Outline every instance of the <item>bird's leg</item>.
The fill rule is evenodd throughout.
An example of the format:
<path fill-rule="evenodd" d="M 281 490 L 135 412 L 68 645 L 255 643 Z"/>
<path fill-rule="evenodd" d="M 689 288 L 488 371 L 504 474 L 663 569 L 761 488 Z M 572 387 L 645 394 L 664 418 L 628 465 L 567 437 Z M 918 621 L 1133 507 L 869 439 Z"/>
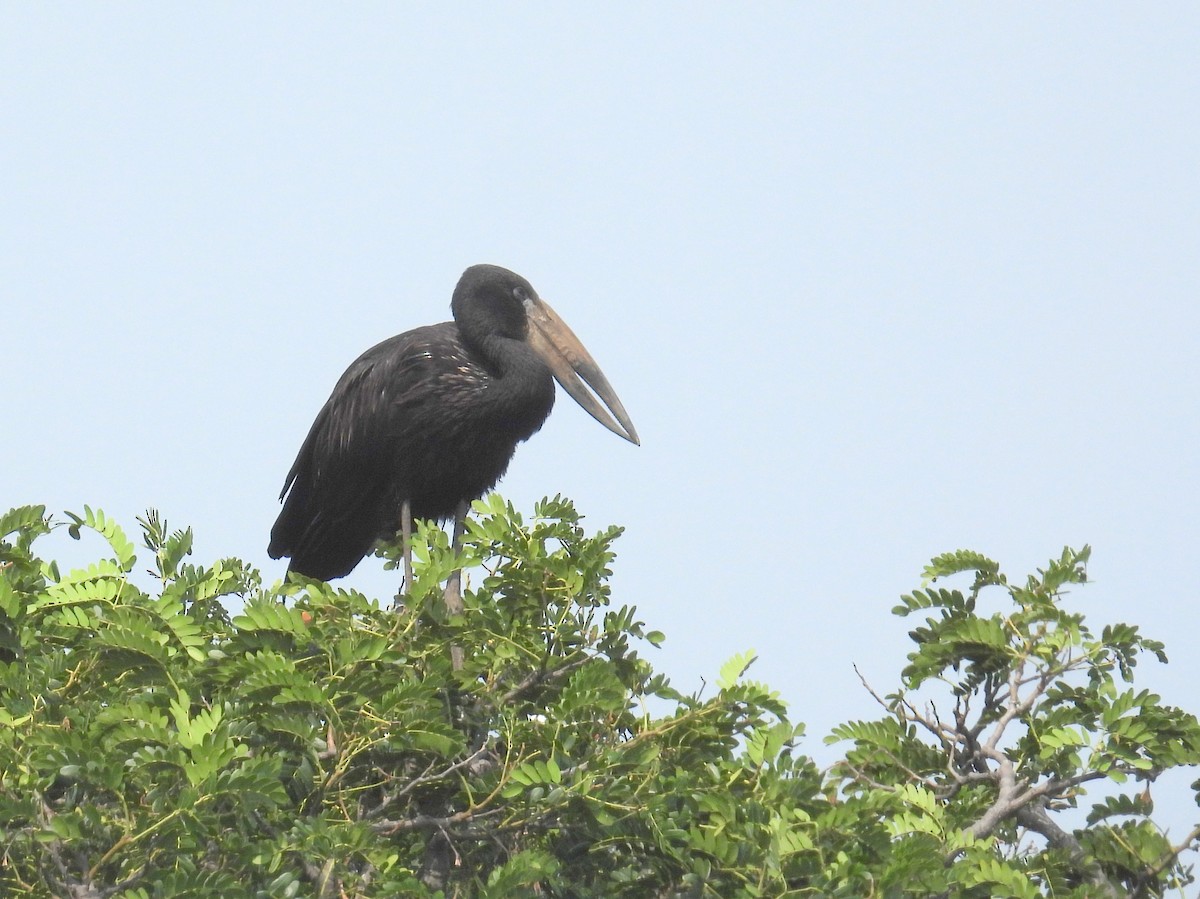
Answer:
<path fill-rule="evenodd" d="M 406 597 L 411 594 L 413 576 L 412 569 L 412 537 L 413 527 L 410 502 L 406 498 L 401 505 L 401 523 L 400 530 L 402 547 L 403 569 L 403 582 L 401 588 L 394 597 L 393 609 L 398 611 L 404 606 Z"/>
<path fill-rule="evenodd" d="M 446 831 L 443 829 L 428 841 L 420 880 L 430 889 L 443 890 L 448 880 L 450 869 L 458 857 Z M 461 587 L 461 569 L 457 568 L 449 575 L 443 595 L 444 611 L 448 617 L 461 614 L 463 610 Z M 456 506 L 452 535 L 452 553 L 457 554 L 461 549 L 468 504 L 464 500 Z M 464 666 L 464 654 L 462 646 L 453 643 L 450 648 L 452 669 L 459 672 Z M 456 720 L 459 716 L 459 691 L 452 686 L 448 692 L 448 702 Z M 444 808 L 431 812 L 435 816 L 442 816 L 447 812 Z"/>
<path fill-rule="evenodd" d="M 411 593 L 413 577 L 412 558 L 412 543 L 413 525 L 410 500 L 404 499 L 401 506 L 401 528 L 404 575 L 404 590 L 406 594 Z"/>
<path fill-rule="evenodd" d="M 444 605 L 447 616 L 462 614 L 463 608 L 461 589 L 461 569 L 457 568 L 449 575 L 443 596 Z M 456 554 L 461 550 L 463 537 L 465 530 L 465 518 L 468 507 L 466 501 L 460 501 L 456 509 L 452 534 L 452 552 Z M 452 645 L 451 650 L 452 666 L 454 670 L 461 670 L 464 663 L 464 656 L 462 646 Z"/>

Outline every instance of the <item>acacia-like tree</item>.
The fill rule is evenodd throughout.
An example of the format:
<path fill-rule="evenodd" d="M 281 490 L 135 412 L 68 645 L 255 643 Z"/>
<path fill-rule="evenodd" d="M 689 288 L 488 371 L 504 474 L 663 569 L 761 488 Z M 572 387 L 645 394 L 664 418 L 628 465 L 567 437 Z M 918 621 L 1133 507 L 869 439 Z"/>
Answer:
<path fill-rule="evenodd" d="M 118 525 L 90 509 L 65 524 L 75 536 L 94 530 L 108 542 L 103 559 L 70 573 L 38 557 L 34 543 L 56 526 L 41 507 L 21 507 L 0 518 L 0 889 L 4 896 L 121 897 L 620 896 L 1161 896 L 1188 884 L 1200 829 L 1171 840 L 1155 826 L 1146 785 L 1166 769 L 1200 763 L 1200 722 L 1132 684 L 1135 661 L 1164 648 L 1123 623 L 1090 629 L 1062 592 L 1084 582 L 1088 550 L 1068 551 L 1017 585 L 982 555 L 960 552 L 933 559 L 923 588 L 904 597 L 896 613 L 923 616 L 897 690 L 878 696 L 879 719 L 843 724 L 829 739 L 849 744 L 842 760 L 823 772 L 800 750 L 801 729 L 776 693 L 744 677 L 753 654 L 734 654 L 707 696 L 676 691 L 638 652 L 664 638 L 645 628 L 632 608 L 612 605 L 606 580 L 618 527 L 588 535 L 567 500 L 543 500 L 528 522 L 495 494 L 476 505 L 462 557 L 453 557 L 441 530 L 419 528 L 415 582 L 398 607 L 315 581 L 264 587 L 256 570 L 235 559 L 191 565 L 192 532 L 171 530 L 152 512 L 141 523 L 151 577 L 138 574 L 135 547 Z M 438 584 L 460 563 L 473 573 L 462 615 L 445 616 Z M 1101 801 L 1086 798 L 1088 785 L 1114 784 Z M 466 649 L 461 671 L 451 664 L 451 646 Z M 964 591 L 941 586 L 945 579 L 964 579 Z"/>

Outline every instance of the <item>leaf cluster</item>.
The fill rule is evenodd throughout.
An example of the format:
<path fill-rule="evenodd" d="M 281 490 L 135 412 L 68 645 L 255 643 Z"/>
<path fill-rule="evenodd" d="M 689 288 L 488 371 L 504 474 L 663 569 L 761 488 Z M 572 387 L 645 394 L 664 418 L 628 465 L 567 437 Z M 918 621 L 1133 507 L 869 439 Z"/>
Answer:
<path fill-rule="evenodd" d="M 925 569 L 925 586 L 903 597 L 894 614 L 927 616 L 909 635 L 915 646 L 902 673 L 903 688 L 877 700 L 887 715 L 881 721 L 848 723 L 836 729 L 831 740 L 852 742 L 844 761 L 835 766 L 850 802 L 880 807 L 894 839 L 923 846 L 930 862 L 943 861 L 929 889 L 956 894 L 977 885 L 992 895 L 1160 895 L 1194 882 L 1192 870 L 1182 859 L 1200 838 L 1200 827 L 1174 845 L 1152 821 L 1151 784 L 1167 769 L 1200 764 L 1200 723 L 1193 715 L 1163 703 L 1160 696 L 1131 687 L 1136 664 L 1147 654 L 1165 663 L 1164 646 L 1125 624 L 1107 625 L 1097 635 L 1066 601 L 1067 589 L 1085 584 L 1090 548 L 1069 549 L 1018 585 L 1009 582 L 997 563 L 977 553 L 962 551 L 939 556 Z M 972 576 L 966 591 L 938 586 L 940 580 L 964 574 Z M 1105 783 L 1105 793 L 1089 804 L 1087 786 Z"/>
<path fill-rule="evenodd" d="M 832 738 L 851 743 L 844 759 L 824 773 L 798 748 L 804 733 L 776 692 L 746 677 L 755 653 L 737 653 L 719 670 L 712 695 L 678 692 L 641 654 L 665 639 L 609 595 L 617 527 L 589 534 L 571 503 L 560 496 L 540 502 L 528 519 L 494 493 L 476 504 L 458 555 L 441 530 L 422 522 L 416 530 L 414 584 L 387 602 L 302 577 L 266 587 L 255 570 L 235 558 L 194 566 L 191 530 L 173 530 L 153 511 L 140 520 L 142 552 L 115 522 L 91 508 L 56 523 L 38 506 L 0 516 L 0 895 L 117 897 L 436 896 L 656 897 L 1102 895 L 1109 888 L 1155 896 L 1190 881 L 1184 846 L 1172 846 L 1154 826 L 1143 794 L 1121 793 L 1092 804 L 1083 827 L 1067 833 L 1054 822 L 1093 779 L 1139 782 L 1200 758 L 1196 719 L 1127 684 L 1141 655 L 1163 649 L 1122 624 L 1095 635 L 1061 603 L 1060 588 L 1081 582 L 1086 553 L 1069 553 L 1017 589 L 985 558 L 965 552 L 933 560 L 928 579 L 974 573 L 968 594 L 929 587 L 903 598 L 902 614 L 924 613 L 900 691 L 883 699 L 881 720 L 847 723 Z M 56 527 L 103 542 L 101 559 L 65 574 L 35 552 L 36 541 Z M 440 584 L 459 565 L 469 572 L 462 614 L 446 614 Z M 932 685 L 945 689 L 954 710 L 943 718 L 916 693 Z M 988 590 L 1002 592 L 1010 605 L 987 617 L 976 612 Z M 398 547 L 380 549 L 393 565 Z"/>

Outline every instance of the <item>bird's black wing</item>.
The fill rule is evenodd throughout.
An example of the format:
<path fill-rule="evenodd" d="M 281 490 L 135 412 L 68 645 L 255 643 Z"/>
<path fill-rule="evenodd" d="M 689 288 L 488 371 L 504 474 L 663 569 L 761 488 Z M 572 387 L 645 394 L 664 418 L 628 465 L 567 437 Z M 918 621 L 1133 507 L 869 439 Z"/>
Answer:
<path fill-rule="evenodd" d="M 463 358 L 456 325 L 449 322 L 408 331 L 367 350 L 347 368 L 314 422 L 288 474 L 281 495 L 285 504 L 271 532 L 270 557 L 291 556 L 290 569 L 323 580 L 348 574 L 380 536 L 393 532 L 399 520 L 399 502 L 408 486 L 398 481 L 397 456 L 411 419 L 438 391 L 439 382 L 456 371 Z"/>

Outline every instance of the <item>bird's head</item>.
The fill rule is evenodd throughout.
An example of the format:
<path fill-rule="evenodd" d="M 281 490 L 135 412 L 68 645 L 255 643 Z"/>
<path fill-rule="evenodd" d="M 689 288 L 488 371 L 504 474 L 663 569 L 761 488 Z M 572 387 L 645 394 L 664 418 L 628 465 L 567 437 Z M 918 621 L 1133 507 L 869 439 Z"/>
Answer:
<path fill-rule="evenodd" d="M 526 279 L 511 271 L 495 265 L 481 264 L 469 267 L 463 274 L 453 294 L 451 306 L 454 317 L 465 334 L 486 334 L 525 342 L 544 360 L 555 378 L 574 400 L 605 427 L 632 443 L 641 445 L 636 430 L 618 397 L 594 359 L 567 325 L 537 293 Z"/>

